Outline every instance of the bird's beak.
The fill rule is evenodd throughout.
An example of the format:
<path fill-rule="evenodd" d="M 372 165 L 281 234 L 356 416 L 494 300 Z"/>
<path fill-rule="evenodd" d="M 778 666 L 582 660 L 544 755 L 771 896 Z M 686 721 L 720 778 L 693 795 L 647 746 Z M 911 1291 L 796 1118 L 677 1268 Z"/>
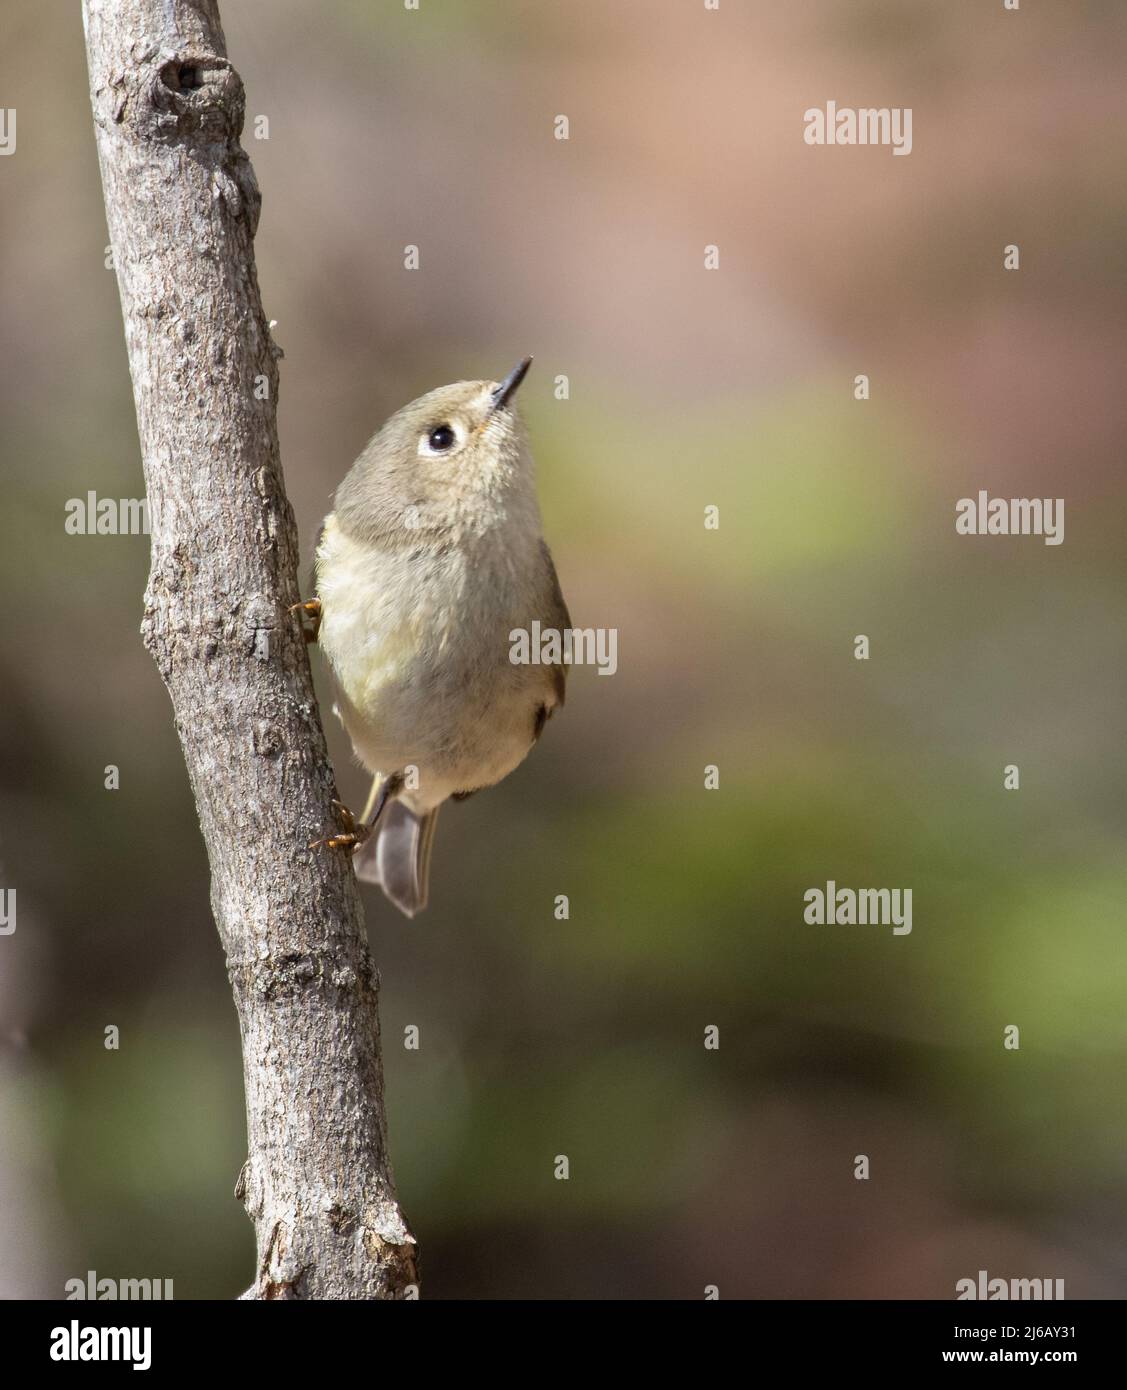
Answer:
<path fill-rule="evenodd" d="M 491 412 L 504 408 L 516 392 L 528 371 L 533 359 L 529 356 L 524 358 L 494 390 L 492 394 L 492 403 Z"/>

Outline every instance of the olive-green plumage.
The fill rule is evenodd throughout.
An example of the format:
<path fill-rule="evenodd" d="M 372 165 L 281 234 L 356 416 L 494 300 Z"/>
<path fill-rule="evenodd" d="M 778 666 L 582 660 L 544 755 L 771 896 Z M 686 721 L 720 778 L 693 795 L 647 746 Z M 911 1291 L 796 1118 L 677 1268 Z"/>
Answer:
<path fill-rule="evenodd" d="M 495 784 L 521 763 L 564 694 L 564 668 L 511 663 L 511 632 L 533 624 L 562 631 L 571 625 L 550 554 L 542 538 L 532 459 L 512 398 L 528 366 L 528 358 L 503 382 L 461 382 L 431 391 L 393 415 L 368 445 L 340 486 L 317 549 L 317 591 L 321 607 L 319 638 L 337 685 L 337 709 L 360 762 L 395 791 L 381 813 L 379 841 L 365 843 L 357 856 L 357 872 L 382 884 L 389 897 L 410 916 L 425 906 L 430 848 L 438 809 L 445 801 Z"/>

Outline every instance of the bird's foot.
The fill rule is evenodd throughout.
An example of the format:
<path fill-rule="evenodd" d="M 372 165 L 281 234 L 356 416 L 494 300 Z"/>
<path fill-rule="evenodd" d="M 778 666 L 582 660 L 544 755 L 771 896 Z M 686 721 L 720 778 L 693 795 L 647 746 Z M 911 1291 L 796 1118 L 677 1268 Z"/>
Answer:
<path fill-rule="evenodd" d="M 298 613 L 304 638 L 307 643 L 313 643 L 317 642 L 322 616 L 322 605 L 319 598 L 315 598 L 294 605 L 289 608 L 290 613 Z"/>
<path fill-rule="evenodd" d="M 332 803 L 337 812 L 342 828 L 340 833 L 310 842 L 309 849 L 317 849 L 321 848 L 354 850 L 367 841 L 372 833 L 372 827 L 362 821 L 358 822 L 351 811 L 341 802 L 334 799 Z"/>

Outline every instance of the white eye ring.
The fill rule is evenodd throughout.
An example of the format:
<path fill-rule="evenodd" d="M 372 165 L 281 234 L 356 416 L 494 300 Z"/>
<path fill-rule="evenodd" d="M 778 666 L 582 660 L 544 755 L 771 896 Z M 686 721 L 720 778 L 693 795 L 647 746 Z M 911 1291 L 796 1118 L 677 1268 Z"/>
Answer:
<path fill-rule="evenodd" d="M 460 426 L 453 422 L 442 422 L 434 426 L 421 436 L 418 447 L 418 455 L 428 457 L 442 457 L 451 455 L 463 442 L 464 435 Z"/>

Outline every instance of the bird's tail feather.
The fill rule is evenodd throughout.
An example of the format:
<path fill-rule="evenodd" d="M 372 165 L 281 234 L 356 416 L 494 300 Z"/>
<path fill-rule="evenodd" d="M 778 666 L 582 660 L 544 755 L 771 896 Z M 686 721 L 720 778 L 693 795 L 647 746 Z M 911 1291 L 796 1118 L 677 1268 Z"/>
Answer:
<path fill-rule="evenodd" d="M 398 800 L 392 800 L 384 807 L 378 836 L 361 847 L 354 856 L 354 867 L 360 880 L 379 884 L 388 898 L 408 917 L 415 917 L 427 904 L 430 859 L 439 808 L 419 817 Z"/>

